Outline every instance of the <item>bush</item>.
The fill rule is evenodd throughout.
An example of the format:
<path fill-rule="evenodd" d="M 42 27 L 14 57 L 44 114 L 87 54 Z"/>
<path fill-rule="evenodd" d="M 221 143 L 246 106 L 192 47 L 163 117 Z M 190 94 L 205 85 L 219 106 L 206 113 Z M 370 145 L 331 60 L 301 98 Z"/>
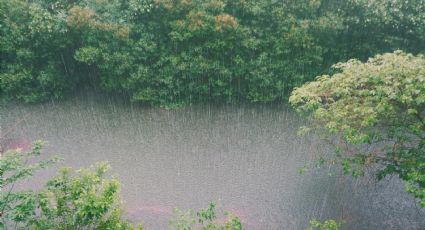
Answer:
<path fill-rule="evenodd" d="M 175 208 L 174 213 L 174 217 L 170 221 L 170 230 L 189 230 L 193 229 L 208 230 L 244 230 L 239 218 L 231 213 L 226 212 L 227 220 L 223 222 L 217 221 L 217 218 L 215 210 L 215 203 L 210 203 L 209 207 L 206 209 L 198 211 L 196 214 L 191 210 L 184 212 Z"/>
<path fill-rule="evenodd" d="M 335 220 L 326 220 L 322 222 L 321 222 L 317 220 L 311 220 L 310 223 L 309 228 L 308 226 L 307 230 L 316 230 L 314 229 L 321 230 L 340 230 L 343 223 Z"/>

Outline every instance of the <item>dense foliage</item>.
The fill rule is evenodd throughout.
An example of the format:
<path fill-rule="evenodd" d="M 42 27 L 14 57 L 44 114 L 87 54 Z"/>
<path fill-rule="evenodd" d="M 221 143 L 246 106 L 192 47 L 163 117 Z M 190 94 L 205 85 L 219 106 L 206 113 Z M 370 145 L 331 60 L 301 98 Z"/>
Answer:
<path fill-rule="evenodd" d="M 6 151 L 5 153 L 0 153 L 0 229 L 3 229 L 7 222 L 7 220 L 14 222 L 16 222 L 15 227 L 21 222 L 25 222 L 31 216 L 35 215 L 35 201 L 37 194 L 32 191 L 14 191 L 15 184 L 20 181 L 30 177 L 38 170 L 52 165 L 57 159 L 52 159 L 29 164 L 27 162 L 40 155 L 43 142 L 35 142 L 31 151 L 25 152 L 20 149 Z"/>
<path fill-rule="evenodd" d="M 331 76 L 327 75 L 319 76 L 316 80 L 296 89 L 289 100 L 299 111 L 308 113 L 314 122 L 314 128 L 327 135 L 330 141 L 337 146 L 337 156 L 341 161 L 344 171 L 355 176 L 362 175 L 365 167 L 374 168 L 378 173 L 378 179 L 393 174 L 397 175 L 406 182 L 408 191 L 418 198 L 421 205 L 425 207 L 425 58 L 421 56 L 416 56 L 399 51 L 378 55 L 364 63 L 358 60 L 353 60 L 335 65 L 339 72 Z"/>
<path fill-rule="evenodd" d="M 132 100 L 169 107 L 204 101 L 234 102 L 239 101 L 265 102 L 285 99 L 293 88 L 301 85 L 315 76 L 327 72 L 330 64 L 352 58 L 364 59 L 376 53 L 402 49 L 415 53 L 425 51 L 425 0 L 402 1 L 384 0 L 349 0 L 345 1 L 329 0 L 270 1 L 262 0 L 25 0 L 0 0 L 0 93 L 5 98 L 14 98 L 30 102 L 61 97 L 68 92 L 81 86 L 87 85 L 107 91 L 128 94 Z"/>
<path fill-rule="evenodd" d="M 129 230 L 142 229 L 142 225 L 136 226 L 123 218 L 123 211 L 119 195 L 119 182 L 115 179 L 108 179 L 106 175 L 109 169 L 109 165 L 105 163 L 97 163 L 91 167 L 73 171 L 69 168 L 63 168 L 58 175 L 50 179 L 42 189 L 37 191 L 17 189 L 15 185 L 25 179 L 29 179 L 36 171 L 48 167 L 57 162 L 59 158 L 54 158 L 37 162 L 37 157 L 40 156 L 43 142 L 34 142 L 32 150 L 26 152 L 21 149 L 9 150 L 4 153 L 0 152 L 0 229 L 36 229 L 45 230 L 50 229 L 54 230 L 61 229 L 65 230 L 78 229 Z M 173 218 L 170 222 L 170 229 L 188 230 L 192 229 L 209 230 L 244 230 L 238 217 L 226 212 L 227 221 L 216 220 L 215 203 L 211 203 L 207 209 L 201 210 L 195 214 L 191 211 L 183 212 L 177 209 Z"/>
<path fill-rule="evenodd" d="M 104 163 L 97 164 L 88 169 L 82 169 L 74 173 L 67 169 L 62 169 L 59 175 L 49 180 L 46 186 L 39 191 L 16 189 L 15 184 L 33 175 L 35 171 L 47 167 L 58 160 L 52 159 L 28 164 L 40 155 L 42 142 L 35 142 L 31 151 L 25 152 L 19 149 L 15 150 L 10 150 L 0 154 L 0 230 L 7 226 L 11 229 L 132 229 L 141 229 L 141 227 L 135 227 L 121 217 L 122 211 L 119 196 L 119 182 L 114 179 L 106 179 L 105 174 L 108 169 L 108 165 Z"/>

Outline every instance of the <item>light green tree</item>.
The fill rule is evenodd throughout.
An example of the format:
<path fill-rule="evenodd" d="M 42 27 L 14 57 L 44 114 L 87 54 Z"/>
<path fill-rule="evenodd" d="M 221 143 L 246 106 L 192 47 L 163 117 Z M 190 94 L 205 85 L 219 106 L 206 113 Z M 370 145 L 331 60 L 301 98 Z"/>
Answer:
<path fill-rule="evenodd" d="M 90 230 L 94 229 L 109 230 L 139 230 L 143 229 L 141 225 L 136 226 L 124 219 L 122 215 L 123 211 L 119 194 L 120 182 L 115 179 L 109 179 L 106 175 L 110 167 L 107 163 L 101 162 L 89 167 L 74 171 L 69 168 L 62 168 L 59 174 L 48 181 L 46 185 L 40 191 L 28 190 L 23 191 L 15 189 L 15 184 L 29 178 L 38 170 L 43 169 L 57 162 L 59 158 L 54 158 L 42 161 L 36 161 L 42 150 L 43 142 L 38 141 L 33 143 L 33 148 L 29 151 L 23 151 L 19 149 L 6 151 L 0 155 L 0 229 L 17 229 L 64 230 L 85 229 Z M 227 221 L 218 221 L 215 210 L 215 204 L 211 203 L 207 209 L 201 210 L 195 214 L 193 211 L 183 212 L 176 209 L 174 217 L 170 222 L 170 229 L 187 230 L 191 229 L 210 230 L 244 230 L 238 217 L 226 211 Z"/>
<path fill-rule="evenodd" d="M 122 210 L 119 195 L 119 182 L 114 179 L 106 179 L 105 174 L 110 167 L 105 163 L 99 163 L 87 169 L 83 169 L 73 172 L 68 168 L 62 169 L 59 175 L 49 180 L 46 186 L 39 191 L 29 190 L 16 190 L 15 184 L 32 176 L 36 170 L 45 168 L 56 162 L 57 158 L 37 162 L 29 164 L 27 163 L 36 161 L 35 157 L 40 155 L 43 143 L 35 142 L 31 151 L 26 152 L 19 149 L 6 151 L 0 155 L 0 230 L 6 226 L 10 229 L 109 229 L 141 229 L 141 226 L 134 226 L 122 218 Z"/>
<path fill-rule="evenodd" d="M 39 156 L 44 142 L 38 141 L 33 143 L 33 148 L 29 151 L 24 151 L 21 149 L 9 150 L 5 152 L 0 152 L 0 230 L 7 224 L 14 223 L 15 228 L 21 224 L 26 222 L 35 215 L 36 206 L 36 201 L 38 198 L 38 193 L 31 191 L 15 191 L 15 185 L 19 182 L 30 177 L 38 170 L 50 166 L 58 160 L 55 158 L 30 164 L 28 162 Z"/>
<path fill-rule="evenodd" d="M 418 198 L 421 205 L 425 207 L 425 58 L 421 56 L 416 56 L 399 51 L 375 56 L 364 63 L 357 60 L 351 60 L 345 63 L 340 63 L 334 66 L 339 72 L 331 76 L 327 75 L 317 77 L 315 81 L 306 84 L 294 90 L 290 98 L 290 102 L 299 112 L 306 113 L 312 121 L 312 125 L 305 130 L 313 129 L 336 146 L 336 158 L 342 165 L 344 172 L 357 176 L 363 175 L 365 167 L 374 168 L 379 179 L 392 174 L 396 175 L 406 182 L 408 192 Z"/>

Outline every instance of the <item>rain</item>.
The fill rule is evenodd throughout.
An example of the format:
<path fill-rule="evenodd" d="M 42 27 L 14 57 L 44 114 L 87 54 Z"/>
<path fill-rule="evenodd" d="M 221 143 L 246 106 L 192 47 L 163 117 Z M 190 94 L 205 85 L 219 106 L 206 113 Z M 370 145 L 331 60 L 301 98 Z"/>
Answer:
<path fill-rule="evenodd" d="M 14 148 L 28 148 L 31 142 L 40 139 L 48 142 L 44 157 L 59 155 L 65 160 L 58 166 L 36 174 L 36 179 L 28 181 L 21 186 L 39 187 L 56 172 L 59 166 L 86 167 L 98 161 L 108 161 L 112 167 L 111 174 L 121 181 L 126 216 L 135 222 L 142 222 L 147 229 L 166 229 L 174 208 L 187 209 L 199 209 L 214 201 L 219 209 L 230 211 L 239 216 L 246 229 L 280 229 L 282 225 L 287 229 L 298 229 L 307 227 L 306 219 L 322 219 L 335 218 L 347 220 L 347 229 L 416 229 L 425 223 L 424 213 L 416 205 L 416 201 L 404 191 L 404 185 L 395 177 L 378 182 L 370 178 L 354 179 L 341 174 L 336 166 L 328 166 L 300 174 L 301 169 L 332 149 L 315 135 L 297 136 L 297 128 L 308 122 L 287 106 L 274 104 L 268 105 L 198 105 L 172 110 L 140 106 L 129 102 L 123 97 L 82 92 L 65 101 L 52 101 L 36 105 L 12 104 L 1 108 L 2 130 L 13 129 L 3 140 L 3 146 Z"/>

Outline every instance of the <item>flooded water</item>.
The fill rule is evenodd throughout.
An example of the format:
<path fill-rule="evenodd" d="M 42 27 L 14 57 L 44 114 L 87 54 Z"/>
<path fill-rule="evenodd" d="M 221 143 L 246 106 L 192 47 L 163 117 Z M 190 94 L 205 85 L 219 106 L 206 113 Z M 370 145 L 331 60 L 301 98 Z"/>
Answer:
<path fill-rule="evenodd" d="M 305 229 L 310 218 L 322 219 L 333 218 L 346 220 L 346 229 L 418 229 L 425 226 L 425 213 L 416 207 L 414 199 L 405 193 L 403 185 L 395 178 L 382 183 L 375 183 L 365 179 L 355 181 L 337 174 L 328 175 L 333 169 L 326 168 L 301 175 L 298 170 L 330 149 L 315 137 L 298 137 L 295 130 L 305 122 L 289 109 L 279 105 L 241 105 L 235 106 L 199 105 L 168 111 L 157 108 L 148 108 L 131 104 L 122 99 L 104 96 L 96 96 L 83 94 L 69 100 L 35 105 L 3 105 L 0 110 L 2 133 L 7 134 L 2 143 L 11 148 L 28 147 L 33 140 L 41 139 L 50 142 L 45 151 L 46 156 L 61 155 L 65 161 L 60 164 L 78 168 L 90 165 L 97 161 L 108 161 L 111 165 L 114 173 L 122 182 L 122 195 L 127 216 L 134 221 L 141 221 L 147 229 L 166 229 L 173 208 L 188 209 L 197 209 L 205 207 L 213 200 L 221 210 L 229 210 L 240 216 L 246 229 Z M 51 169 L 36 176 L 36 180 L 26 182 L 29 186 L 35 186 L 45 182 L 57 169 Z"/>

